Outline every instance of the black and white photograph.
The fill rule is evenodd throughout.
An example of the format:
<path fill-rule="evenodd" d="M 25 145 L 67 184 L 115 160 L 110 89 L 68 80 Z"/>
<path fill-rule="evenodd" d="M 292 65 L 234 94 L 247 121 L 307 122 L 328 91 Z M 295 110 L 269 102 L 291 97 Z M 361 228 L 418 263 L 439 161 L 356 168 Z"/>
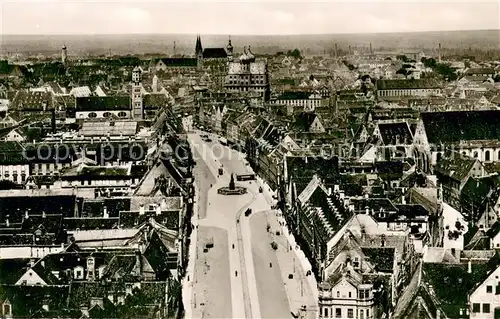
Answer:
<path fill-rule="evenodd" d="M 500 319 L 500 0 L 241 0 L 0 0 L 0 319 L 476 319 Z"/>

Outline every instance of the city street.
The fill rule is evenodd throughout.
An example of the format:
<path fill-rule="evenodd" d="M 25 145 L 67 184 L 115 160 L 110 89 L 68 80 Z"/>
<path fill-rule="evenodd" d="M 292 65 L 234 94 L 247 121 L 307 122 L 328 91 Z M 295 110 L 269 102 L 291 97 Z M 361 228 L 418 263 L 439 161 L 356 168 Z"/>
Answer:
<path fill-rule="evenodd" d="M 269 208 L 274 204 L 271 197 L 259 192 L 260 183 L 256 180 L 243 182 L 236 181 L 236 185 L 245 187 L 249 190 L 246 195 L 226 196 L 217 194 L 217 188 L 228 186 L 231 173 L 238 174 L 253 172 L 241 154 L 219 144 L 216 137 L 212 137 L 213 142 L 204 142 L 197 133 L 188 135 L 197 165 L 194 169 L 196 188 L 195 216 L 192 221 L 196 228 L 192 236 L 187 279 L 184 283 L 183 295 L 187 318 L 292 318 L 291 312 L 297 313 L 301 305 L 307 305 L 310 310 L 315 308 L 316 300 L 306 279 L 304 270 L 296 255 L 295 249 L 291 249 L 281 227 L 277 213 Z M 253 212 L 248 218 L 243 213 L 247 208 L 251 208 Z M 219 167 L 223 167 L 224 175 L 217 177 Z M 273 241 L 279 245 L 276 251 L 270 246 Z M 206 249 L 206 245 L 212 242 L 214 247 Z M 289 274 L 293 274 L 293 279 L 288 279 Z M 315 313 L 309 312 L 308 318 Z"/>

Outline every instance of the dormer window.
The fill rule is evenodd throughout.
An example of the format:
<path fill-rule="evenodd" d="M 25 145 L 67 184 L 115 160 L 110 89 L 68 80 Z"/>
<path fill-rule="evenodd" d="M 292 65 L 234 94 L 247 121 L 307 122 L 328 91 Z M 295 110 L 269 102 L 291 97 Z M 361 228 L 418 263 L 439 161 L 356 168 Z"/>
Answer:
<path fill-rule="evenodd" d="M 3 308 L 3 315 L 6 316 L 12 316 L 12 312 L 11 305 L 7 303 L 4 303 Z"/>
<path fill-rule="evenodd" d="M 359 259 L 359 257 L 355 257 L 354 259 L 353 266 L 355 269 L 359 268 L 360 264 Z"/>

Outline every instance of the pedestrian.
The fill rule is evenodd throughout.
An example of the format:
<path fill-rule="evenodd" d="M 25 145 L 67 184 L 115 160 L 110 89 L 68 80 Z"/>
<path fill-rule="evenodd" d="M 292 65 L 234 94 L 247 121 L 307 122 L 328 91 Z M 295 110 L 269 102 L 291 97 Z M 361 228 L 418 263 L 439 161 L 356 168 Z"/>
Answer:
<path fill-rule="evenodd" d="M 235 273 L 236 278 L 238 273 L 236 270 Z"/>

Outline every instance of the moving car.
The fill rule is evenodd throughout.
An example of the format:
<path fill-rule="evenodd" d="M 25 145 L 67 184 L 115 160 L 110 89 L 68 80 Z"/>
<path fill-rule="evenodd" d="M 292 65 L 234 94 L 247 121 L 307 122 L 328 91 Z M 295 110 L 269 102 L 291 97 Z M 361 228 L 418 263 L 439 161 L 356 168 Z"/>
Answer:
<path fill-rule="evenodd" d="M 249 207 L 245 212 L 245 216 L 248 217 L 252 212 L 252 211 Z"/>

